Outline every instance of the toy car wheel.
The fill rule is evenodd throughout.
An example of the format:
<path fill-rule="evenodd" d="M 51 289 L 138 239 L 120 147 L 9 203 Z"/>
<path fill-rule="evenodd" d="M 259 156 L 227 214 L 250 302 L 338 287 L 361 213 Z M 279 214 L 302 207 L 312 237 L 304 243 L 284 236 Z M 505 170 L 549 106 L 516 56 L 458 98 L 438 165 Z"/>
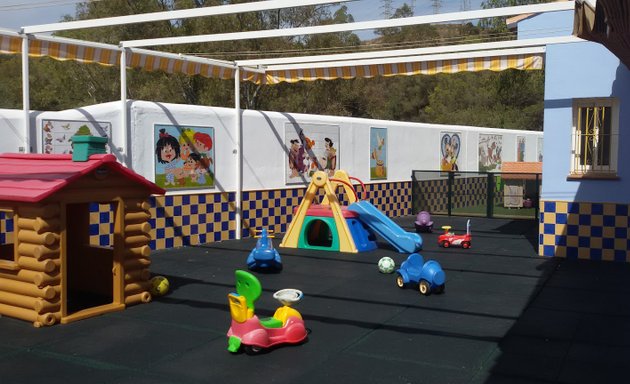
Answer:
<path fill-rule="evenodd" d="M 243 348 L 244 352 L 249 355 L 255 355 L 261 352 L 262 350 L 262 348 L 257 346 L 249 345 L 244 345 Z"/>
<path fill-rule="evenodd" d="M 425 295 L 429 295 L 430 291 L 430 286 L 428 282 L 424 280 L 421 280 L 419 284 L 419 290 L 421 294 Z"/>
<path fill-rule="evenodd" d="M 404 288 L 405 282 L 404 284 L 404 280 L 401 274 L 397 274 L 396 281 L 396 285 L 400 288 Z"/>
<path fill-rule="evenodd" d="M 443 241 L 441 245 L 443 246 L 441 247 L 448 248 L 450 247 L 450 242 L 446 240 L 444 241 Z"/>
<path fill-rule="evenodd" d="M 465 249 L 467 249 L 471 247 L 471 243 L 467 241 L 466 241 L 462 243 L 462 247 Z"/>

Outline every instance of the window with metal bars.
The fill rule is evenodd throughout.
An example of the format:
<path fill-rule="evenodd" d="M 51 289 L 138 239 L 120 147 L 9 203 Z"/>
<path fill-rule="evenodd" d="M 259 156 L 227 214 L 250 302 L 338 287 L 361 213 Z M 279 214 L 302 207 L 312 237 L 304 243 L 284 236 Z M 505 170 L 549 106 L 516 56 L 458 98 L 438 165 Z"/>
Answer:
<path fill-rule="evenodd" d="M 616 176 L 617 168 L 617 155 L 618 127 L 616 103 L 614 99 L 589 99 L 574 102 L 574 122 L 572 152 L 573 156 L 573 162 L 571 170 L 571 175 L 611 175 Z"/>

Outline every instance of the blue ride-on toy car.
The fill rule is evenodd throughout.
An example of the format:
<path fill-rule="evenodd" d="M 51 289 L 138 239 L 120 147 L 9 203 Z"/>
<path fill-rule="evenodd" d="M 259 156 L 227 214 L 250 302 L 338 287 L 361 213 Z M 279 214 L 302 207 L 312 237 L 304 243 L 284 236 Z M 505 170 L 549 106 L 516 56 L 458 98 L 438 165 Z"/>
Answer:
<path fill-rule="evenodd" d="M 257 241 L 255 248 L 250 253 L 247 259 L 247 265 L 250 270 L 267 270 L 278 271 L 282 270 L 282 265 L 281 258 L 277 250 L 273 246 L 271 238 L 273 237 L 268 233 L 267 229 L 263 228 Z"/>
<path fill-rule="evenodd" d="M 396 283 L 399 288 L 403 288 L 407 285 L 412 284 L 417 284 L 421 294 L 428 295 L 433 292 L 438 293 L 443 293 L 445 289 L 445 274 L 439 263 L 434 260 L 429 260 L 425 262 L 422 256 L 417 253 L 413 253 L 404 261 L 396 272 L 397 276 Z"/>

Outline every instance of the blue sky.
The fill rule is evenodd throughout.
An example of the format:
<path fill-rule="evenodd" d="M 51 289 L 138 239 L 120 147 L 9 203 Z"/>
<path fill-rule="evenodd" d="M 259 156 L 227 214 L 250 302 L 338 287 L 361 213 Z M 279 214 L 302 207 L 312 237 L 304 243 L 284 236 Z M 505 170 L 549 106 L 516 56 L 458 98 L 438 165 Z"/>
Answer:
<path fill-rule="evenodd" d="M 74 14 L 76 1 L 58 1 L 54 2 L 49 0 L 4 0 L 0 2 L 0 28 L 18 30 L 23 26 L 53 23 L 58 22 L 67 14 Z M 59 5 L 42 6 L 54 3 Z"/>
<path fill-rule="evenodd" d="M 22 26 L 52 23 L 58 22 L 67 14 L 74 15 L 75 5 L 81 0 L 1 0 L 0 5 L 0 28 L 6 28 L 18 31 Z M 345 3 L 356 21 L 375 20 L 383 18 L 382 0 L 356 0 Z M 415 15 L 433 14 L 433 9 L 431 0 L 415 0 Z M 461 11 L 462 0 L 442 0 L 441 13 Z M 411 5 L 411 0 L 392 0 L 392 6 L 394 10 L 406 3 Z M 481 0 L 470 0 L 471 10 L 480 9 Z"/>

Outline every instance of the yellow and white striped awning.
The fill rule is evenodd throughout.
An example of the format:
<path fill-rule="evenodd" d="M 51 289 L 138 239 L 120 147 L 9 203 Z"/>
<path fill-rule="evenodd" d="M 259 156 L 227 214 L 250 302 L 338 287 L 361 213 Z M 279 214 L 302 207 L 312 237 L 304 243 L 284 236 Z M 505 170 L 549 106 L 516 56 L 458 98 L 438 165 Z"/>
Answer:
<path fill-rule="evenodd" d="M 211 64 L 212 60 L 202 59 L 161 52 L 138 49 L 130 49 L 126 59 L 128 68 L 136 68 L 149 71 L 163 71 L 167 73 L 180 73 L 188 75 L 198 75 L 206 77 L 224 79 L 233 79 L 235 71 L 234 64 L 229 63 Z M 120 65 L 121 48 L 117 46 L 97 43 L 74 41 L 67 39 L 53 39 L 45 37 L 40 38 L 29 36 L 29 57 L 41 57 L 45 56 L 62 61 L 75 61 L 85 63 L 94 63 L 106 66 L 116 66 Z M 22 37 L 7 34 L 0 34 L 0 54 L 22 54 Z"/>
<path fill-rule="evenodd" d="M 482 71 L 502 71 L 510 69 L 523 70 L 543 70 L 544 58 L 544 49 L 536 48 L 525 51 L 513 50 L 474 53 L 468 57 L 455 58 L 450 55 L 428 55 L 411 58 L 400 58 L 393 62 L 388 62 L 363 64 L 359 61 L 343 63 L 339 65 L 332 63 L 311 63 L 309 67 L 301 66 L 269 66 L 263 80 L 258 77 L 253 80 L 267 84 L 277 84 L 283 82 L 289 82 L 343 79 L 401 76 L 428 75 L 443 73 L 475 72 Z"/>
<path fill-rule="evenodd" d="M 127 55 L 127 67 L 140 69 L 148 71 L 162 71 L 170 74 L 175 73 L 185 74 L 190 76 L 197 75 L 209 78 L 228 79 L 234 79 L 235 69 L 234 64 L 214 65 L 208 63 L 206 59 L 201 59 L 194 57 L 171 54 L 160 53 L 159 55 L 150 51 L 140 50 L 134 49 L 131 53 Z"/>
<path fill-rule="evenodd" d="M 472 72 L 483 71 L 501 71 L 509 69 L 526 70 L 539 70 L 543 68 L 544 56 L 544 47 L 482 51 L 453 54 L 422 55 L 410 57 L 389 57 L 378 60 L 356 60 L 278 65 L 271 65 L 262 70 L 243 67 L 240 73 L 241 81 L 270 85 L 286 82 L 291 83 L 306 81 L 400 76 L 429 75 L 444 73 Z M 234 79 L 236 64 L 229 62 L 225 62 L 163 52 L 134 48 L 129 48 L 126 57 L 127 67 L 151 71 L 159 71 L 189 75 L 198 75 L 209 78 Z M 77 40 L 38 36 L 29 36 L 29 56 L 36 57 L 46 56 L 61 61 L 70 60 L 85 63 L 94 63 L 107 66 L 119 66 L 122 48 L 112 45 Z M 0 54 L 20 54 L 22 49 L 22 36 L 0 32 Z"/>
<path fill-rule="evenodd" d="M 0 34 L 0 54 L 13 54 L 21 52 L 21 48 L 22 40 L 19 36 L 15 36 Z"/>

